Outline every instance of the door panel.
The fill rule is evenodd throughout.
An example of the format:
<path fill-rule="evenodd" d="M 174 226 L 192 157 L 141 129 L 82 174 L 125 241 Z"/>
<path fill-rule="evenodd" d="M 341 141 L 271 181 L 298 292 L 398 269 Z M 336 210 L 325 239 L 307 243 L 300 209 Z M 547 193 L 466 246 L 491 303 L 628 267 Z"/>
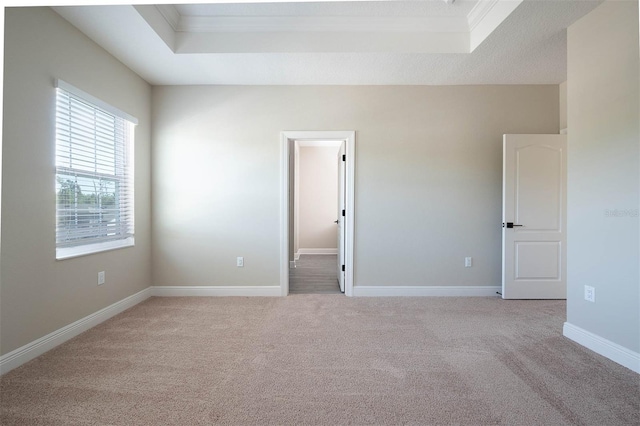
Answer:
<path fill-rule="evenodd" d="M 534 242 L 518 241 L 515 246 L 515 264 L 516 268 L 515 275 L 515 280 L 548 279 L 557 280 L 561 278 L 561 247 L 559 242 Z"/>
<path fill-rule="evenodd" d="M 566 299 L 566 135 L 504 135 L 503 146 L 503 214 L 502 249 L 503 253 L 502 298 L 533 299 Z M 505 226 L 513 222 L 513 227 Z"/>
<path fill-rule="evenodd" d="M 560 205 L 563 192 L 561 174 L 563 170 L 562 164 L 563 154 L 562 149 L 556 149 L 545 146 L 530 145 L 516 150 L 515 185 L 514 191 L 515 197 L 515 223 L 526 223 L 527 232 L 536 231 L 550 230 L 558 231 L 561 223 Z"/>

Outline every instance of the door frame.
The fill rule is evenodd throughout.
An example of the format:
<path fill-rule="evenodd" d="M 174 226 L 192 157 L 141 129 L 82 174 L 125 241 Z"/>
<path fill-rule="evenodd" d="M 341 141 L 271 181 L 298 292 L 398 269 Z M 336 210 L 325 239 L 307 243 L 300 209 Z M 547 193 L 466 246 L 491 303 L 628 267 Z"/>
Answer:
<path fill-rule="evenodd" d="M 346 166 L 345 245 L 345 296 L 353 296 L 354 260 L 354 252 L 355 196 L 355 131 L 282 131 L 280 139 L 281 162 L 280 173 L 281 182 L 280 195 L 281 202 L 280 211 L 280 282 L 281 296 L 287 296 L 289 292 L 289 245 L 290 205 L 290 172 L 292 164 L 291 159 L 295 141 L 346 141 Z"/>

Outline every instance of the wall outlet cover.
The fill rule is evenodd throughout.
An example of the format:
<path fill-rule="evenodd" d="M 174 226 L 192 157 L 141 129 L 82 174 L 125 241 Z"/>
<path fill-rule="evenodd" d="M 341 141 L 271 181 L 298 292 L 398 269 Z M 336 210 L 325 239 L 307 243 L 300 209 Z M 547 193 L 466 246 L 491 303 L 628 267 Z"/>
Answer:
<path fill-rule="evenodd" d="M 584 299 L 590 302 L 595 302 L 595 289 L 594 287 L 585 285 L 584 288 Z"/>

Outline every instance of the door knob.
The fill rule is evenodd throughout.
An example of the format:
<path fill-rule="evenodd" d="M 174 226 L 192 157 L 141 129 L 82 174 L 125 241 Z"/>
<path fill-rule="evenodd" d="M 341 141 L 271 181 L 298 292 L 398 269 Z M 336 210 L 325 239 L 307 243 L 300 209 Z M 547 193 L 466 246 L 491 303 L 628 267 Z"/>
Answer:
<path fill-rule="evenodd" d="M 515 224 L 512 222 L 507 222 L 506 224 L 504 223 L 502 224 L 503 228 L 506 227 L 506 228 L 523 227 L 524 225 Z"/>
<path fill-rule="evenodd" d="M 335 221 L 333 222 L 337 224 L 340 222 L 337 220 Z"/>

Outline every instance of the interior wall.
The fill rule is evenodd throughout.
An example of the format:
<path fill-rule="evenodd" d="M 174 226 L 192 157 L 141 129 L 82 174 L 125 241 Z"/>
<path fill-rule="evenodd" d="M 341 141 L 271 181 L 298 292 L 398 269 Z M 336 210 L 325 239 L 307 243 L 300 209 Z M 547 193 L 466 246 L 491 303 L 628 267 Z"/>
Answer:
<path fill-rule="evenodd" d="M 2 177 L 2 211 L 1 254 L 2 286 L 0 291 L 1 333 L 1 354 L 7 353 L 150 286 L 150 86 L 130 70 L 47 7 L 5 9 L 4 89 Z M 135 130 L 135 247 L 59 261 L 55 258 L 55 91 L 54 82 L 57 77 L 138 118 L 139 124 Z M 106 284 L 97 287 L 97 271 L 106 271 Z"/>
<path fill-rule="evenodd" d="M 337 249 L 337 225 L 333 222 L 337 219 L 338 199 L 338 166 L 337 159 L 339 146 L 330 147 L 316 146 L 300 146 L 299 151 L 299 187 L 298 191 L 299 197 L 299 217 L 298 224 L 299 248 L 307 249 L 328 248 Z"/>
<path fill-rule="evenodd" d="M 355 285 L 472 286 L 500 285 L 501 279 L 501 231 L 502 133 L 559 133 L 559 104 L 558 85 L 530 86 L 172 86 L 152 88 L 153 155 L 153 279 L 155 285 L 279 285 L 280 209 L 280 132 L 284 130 L 356 130 L 357 145 L 355 172 Z M 464 269 L 464 256 L 474 256 L 474 267 Z M 235 267 L 235 257 L 245 256 L 245 268 Z"/>
<path fill-rule="evenodd" d="M 620 1 L 607 1 L 568 28 L 568 121 L 571 125 L 568 135 L 568 322 L 587 331 L 636 352 L 640 352 L 640 277 L 638 266 L 640 255 L 639 245 L 640 135 L 638 120 L 639 115 L 638 2 Z M 596 293 L 595 304 L 584 300 L 584 285 L 594 286 Z"/>

